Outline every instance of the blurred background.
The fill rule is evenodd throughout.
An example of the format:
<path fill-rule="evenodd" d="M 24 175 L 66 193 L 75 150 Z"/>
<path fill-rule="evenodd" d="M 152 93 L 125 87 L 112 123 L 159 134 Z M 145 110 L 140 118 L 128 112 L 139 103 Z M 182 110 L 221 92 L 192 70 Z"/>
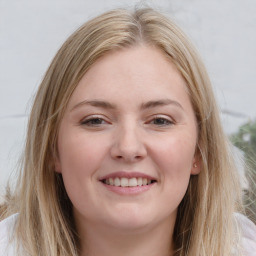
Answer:
<path fill-rule="evenodd" d="M 73 0 L 0 0 L 0 194 L 2 194 L 10 174 L 15 179 L 18 160 L 23 148 L 28 117 L 33 97 L 50 62 L 58 49 L 67 37 L 77 28 L 87 20 L 109 9 L 121 7 L 132 7 L 136 4 L 142 6 L 148 5 L 163 12 L 173 19 L 188 35 L 198 50 L 207 68 L 212 81 L 221 112 L 222 119 L 225 132 L 229 135 L 236 146 L 235 150 L 240 171 L 244 175 L 244 164 L 239 160 L 244 159 L 252 168 L 256 168 L 255 162 L 256 142 L 256 86 L 256 0 L 159 0 L 155 1 L 119 0 L 99 0 L 95 1 Z M 243 184 L 245 191 L 248 187 L 248 181 L 244 180 Z"/>

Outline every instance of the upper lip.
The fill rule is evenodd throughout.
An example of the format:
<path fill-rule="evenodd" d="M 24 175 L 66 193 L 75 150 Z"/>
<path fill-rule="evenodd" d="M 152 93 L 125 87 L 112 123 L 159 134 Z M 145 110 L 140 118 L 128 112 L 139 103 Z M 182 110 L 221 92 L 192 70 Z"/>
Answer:
<path fill-rule="evenodd" d="M 111 178 L 117 178 L 115 177 L 122 178 L 135 178 L 133 177 L 137 178 L 141 177 L 142 178 L 146 178 L 152 180 L 157 180 L 156 178 L 146 174 L 138 172 L 132 172 L 121 171 L 117 172 L 114 172 L 107 175 L 103 176 L 99 178 L 100 181 Z"/>

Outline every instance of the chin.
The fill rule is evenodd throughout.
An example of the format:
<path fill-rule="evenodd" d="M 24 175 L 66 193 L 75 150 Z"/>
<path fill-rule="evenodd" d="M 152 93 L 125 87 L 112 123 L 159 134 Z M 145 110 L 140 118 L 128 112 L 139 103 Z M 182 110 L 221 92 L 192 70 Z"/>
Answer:
<path fill-rule="evenodd" d="M 118 221 L 112 222 L 112 228 L 113 228 L 120 232 L 124 232 L 126 234 L 130 232 L 132 233 L 137 232 L 143 232 L 147 230 L 152 226 L 152 222 L 143 220 L 136 220 L 136 221 L 133 219 L 123 219 L 122 221 Z"/>
<path fill-rule="evenodd" d="M 106 222 L 114 228 L 118 230 L 131 231 L 138 230 L 144 230 L 148 228 L 153 225 L 154 225 L 154 219 L 156 220 L 157 218 L 153 218 L 154 214 L 150 211 L 149 210 L 145 212 L 141 209 L 135 208 L 137 209 L 125 207 L 123 209 L 119 209 L 119 211 L 116 211 L 114 215 L 113 214 L 107 219 L 105 219 Z M 150 213 L 150 216 L 147 214 Z"/>

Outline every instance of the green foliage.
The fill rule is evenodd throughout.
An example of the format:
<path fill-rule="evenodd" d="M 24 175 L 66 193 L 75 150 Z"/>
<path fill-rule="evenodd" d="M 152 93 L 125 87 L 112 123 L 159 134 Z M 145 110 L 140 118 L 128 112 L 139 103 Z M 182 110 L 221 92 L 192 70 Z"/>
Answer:
<path fill-rule="evenodd" d="M 249 191 L 245 191 L 244 200 L 246 207 L 247 214 L 253 219 L 256 224 L 256 120 L 247 123 L 243 125 L 239 128 L 239 131 L 231 136 L 231 140 L 233 144 L 244 152 L 245 162 L 247 167 L 246 170 L 246 176 L 249 182 L 250 187 Z"/>

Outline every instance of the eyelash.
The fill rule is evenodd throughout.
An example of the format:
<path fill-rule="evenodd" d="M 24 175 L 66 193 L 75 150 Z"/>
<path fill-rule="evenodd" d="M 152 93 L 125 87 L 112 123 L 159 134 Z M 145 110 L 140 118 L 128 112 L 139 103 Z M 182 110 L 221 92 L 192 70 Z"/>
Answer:
<path fill-rule="evenodd" d="M 106 122 L 107 123 L 103 118 L 99 117 L 92 117 L 81 121 L 81 125 L 84 125 L 93 127 L 97 127 L 103 124 L 102 123 L 103 121 L 105 125 Z M 97 122 L 97 123 L 92 123 L 95 122 L 96 120 Z M 101 123 L 99 123 L 98 122 L 99 121 L 101 121 Z"/>
<path fill-rule="evenodd" d="M 170 126 L 174 124 L 175 122 L 167 118 L 161 116 L 157 116 L 155 117 L 152 119 L 151 119 L 149 123 L 155 122 L 157 120 L 162 120 L 160 121 L 165 123 L 161 123 L 159 124 L 153 123 L 153 125 L 160 126 Z"/>
<path fill-rule="evenodd" d="M 164 117 L 160 116 L 156 116 L 150 120 L 147 124 L 152 124 L 157 126 L 160 127 L 170 126 L 175 124 L 175 122 L 174 121 Z M 81 121 L 81 125 L 85 125 L 89 127 L 98 127 L 102 125 L 109 123 L 107 122 L 102 118 L 100 117 L 95 116 L 97 117 L 91 117 L 87 119 Z M 156 121 L 159 121 L 160 119 L 160 123 L 156 123 Z"/>

